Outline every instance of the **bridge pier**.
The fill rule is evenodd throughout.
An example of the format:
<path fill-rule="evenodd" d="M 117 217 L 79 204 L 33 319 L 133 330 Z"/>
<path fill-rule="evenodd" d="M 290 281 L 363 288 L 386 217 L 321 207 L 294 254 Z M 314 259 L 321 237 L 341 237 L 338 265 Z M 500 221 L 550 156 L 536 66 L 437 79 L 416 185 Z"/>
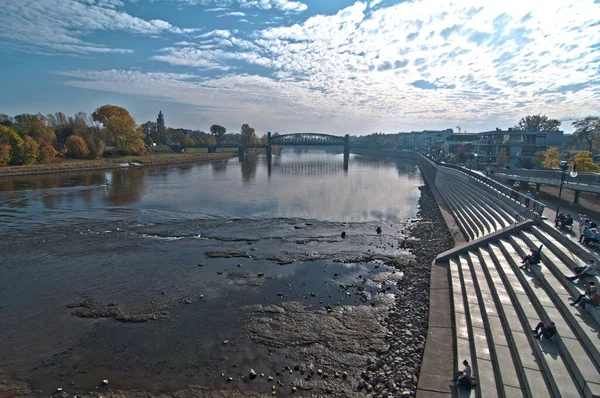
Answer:
<path fill-rule="evenodd" d="M 240 146 L 238 151 L 239 161 L 242 162 L 245 160 L 245 148 Z"/>
<path fill-rule="evenodd" d="M 345 137 L 344 142 L 345 140 L 344 149 L 344 171 L 348 171 L 349 153 L 349 134 L 346 134 Z"/>
<path fill-rule="evenodd" d="M 573 203 L 575 204 L 579 204 L 579 198 L 581 191 L 579 190 L 574 190 L 574 198 Z"/>

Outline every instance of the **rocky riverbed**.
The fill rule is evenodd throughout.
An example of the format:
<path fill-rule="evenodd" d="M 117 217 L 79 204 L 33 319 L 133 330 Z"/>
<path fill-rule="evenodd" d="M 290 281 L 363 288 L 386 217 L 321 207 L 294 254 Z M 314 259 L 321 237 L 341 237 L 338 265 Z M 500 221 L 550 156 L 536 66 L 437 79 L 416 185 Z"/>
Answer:
<path fill-rule="evenodd" d="M 217 220 L 177 227 L 177 234 L 161 226 L 144 225 L 107 232 L 97 227 L 78 232 L 82 242 L 109 238 L 101 251 L 119 249 L 120 256 L 109 256 L 96 275 L 108 279 L 107 287 L 113 282 L 114 261 L 130 262 L 131 278 L 138 274 L 141 281 L 128 283 L 125 293 L 116 288 L 70 292 L 72 299 L 62 303 L 61 323 L 87 331 L 53 350 L 58 352 L 27 371 L 30 386 L 5 374 L 0 379 L 0 396 L 46 396 L 217 397 L 316 396 L 339 397 L 414 397 L 427 333 L 430 265 L 437 254 L 452 247 L 451 237 L 430 191 L 422 186 L 418 217 L 407 224 L 383 223 L 322 223 L 304 220 L 231 221 L 225 226 Z M 146 273 L 148 264 L 163 262 L 167 267 L 152 268 L 152 279 Z M 138 268 L 133 256 L 144 257 Z M 26 366 L 15 360 L 12 369 Z M 376 226 L 383 226 L 383 233 L 375 233 Z M 114 284 L 123 288 L 115 278 Z"/>

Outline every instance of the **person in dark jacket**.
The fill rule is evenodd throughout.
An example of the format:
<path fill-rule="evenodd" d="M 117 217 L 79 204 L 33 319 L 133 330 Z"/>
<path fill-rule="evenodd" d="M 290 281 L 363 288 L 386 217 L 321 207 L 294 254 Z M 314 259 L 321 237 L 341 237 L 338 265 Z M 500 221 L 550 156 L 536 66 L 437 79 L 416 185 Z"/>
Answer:
<path fill-rule="evenodd" d="M 529 266 L 538 264 L 541 260 L 541 251 L 543 247 L 543 245 L 539 245 L 541 246 L 537 249 L 532 249 L 531 254 L 524 257 L 522 261 L 523 265 L 519 267 L 521 268 L 528 268 Z"/>
<path fill-rule="evenodd" d="M 548 322 L 550 323 L 546 326 L 543 322 L 539 322 L 535 329 L 531 330 L 534 334 L 534 338 L 539 339 L 542 335 L 545 339 L 549 339 L 553 337 L 556 333 L 557 332 L 556 327 L 554 322 Z"/>

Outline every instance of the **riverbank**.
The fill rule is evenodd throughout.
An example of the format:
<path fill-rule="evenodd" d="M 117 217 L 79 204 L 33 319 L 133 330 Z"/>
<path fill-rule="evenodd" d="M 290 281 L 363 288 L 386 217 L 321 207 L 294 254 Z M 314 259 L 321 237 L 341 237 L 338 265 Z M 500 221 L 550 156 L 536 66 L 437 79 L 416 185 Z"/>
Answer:
<path fill-rule="evenodd" d="M 216 161 L 228 159 L 236 155 L 230 152 L 222 152 L 220 153 L 194 153 L 190 154 L 174 153 L 155 154 L 142 156 L 128 156 L 116 158 L 110 158 L 94 160 L 67 160 L 58 162 L 43 164 L 16 166 L 0 167 L 0 177 L 5 177 L 42 174 L 81 171 L 122 168 L 131 166 L 123 166 L 123 164 L 137 163 L 146 166 L 164 165 L 186 163 L 208 163 Z"/>

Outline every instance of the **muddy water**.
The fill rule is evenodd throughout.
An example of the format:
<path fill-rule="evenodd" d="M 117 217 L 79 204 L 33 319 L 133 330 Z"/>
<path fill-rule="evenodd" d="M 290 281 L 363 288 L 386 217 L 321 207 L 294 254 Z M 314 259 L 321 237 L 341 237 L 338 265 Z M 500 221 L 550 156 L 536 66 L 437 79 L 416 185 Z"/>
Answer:
<path fill-rule="evenodd" d="M 421 178 L 414 163 L 352 156 L 348 172 L 344 172 L 340 153 L 284 151 L 268 174 L 264 157 L 250 157 L 244 164 L 235 159 L 215 164 L 51 175 L 0 180 L 0 370 L 27 382 L 42 396 L 61 386 L 72 391 L 97 391 L 98 381 L 109 378 L 111 388 L 169 393 L 193 384 L 212 389 L 270 392 L 270 385 L 250 383 L 244 378 L 250 367 L 267 376 L 304 359 L 291 357 L 284 347 L 339 340 L 353 346 L 345 337 L 314 332 L 337 327 L 334 320 L 363 319 L 360 329 L 371 330 L 369 337 L 359 336 L 366 350 L 371 350 L 367 339 L 377 337 L 377 325 L 370 326 L 366 310 L 376 312 L 392 299 L 400 273 L 383 263 L 409 257 L 397 242 L 407 237 L 406 226 L 416 214 Z M 123 314 L 152 314 L 161 319 L 140 323 L 125 323 L 113 318 L 76 317 L 71 304 L 92 299 L 103 309 L 116 307 Z M 352 367 L 358 350 L 338 356 L 337 362 Z M 332 314 L 331 324 L 321 324 L 324 314 Z M 274 324 L 280 331 L 281 339 L 272 336 Z"/>

